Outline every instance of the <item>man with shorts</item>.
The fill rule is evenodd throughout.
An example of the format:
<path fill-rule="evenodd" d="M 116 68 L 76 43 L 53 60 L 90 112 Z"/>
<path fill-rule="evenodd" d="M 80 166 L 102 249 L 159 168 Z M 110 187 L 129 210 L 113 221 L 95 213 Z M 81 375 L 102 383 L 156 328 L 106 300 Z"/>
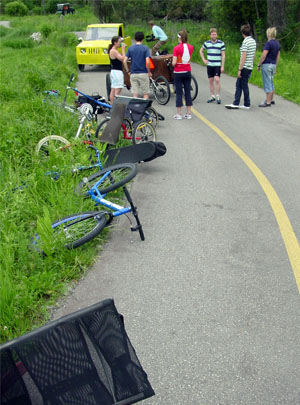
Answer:
<path fill-rule="evenodd" d="M 152 75 L 150 69 L 150 51 L 148 47 L 143 44 L 144 36 L 144 32 L 135 32 L 135 39 L 136 43 L 128 48 L 124 62 L 126 72 L 130 75 L 131 86 L 133 94 L 133 97 L 138 97 L 141 93 L 144 99 L 149 99 L 150 88 L 149 85 L 149 79 Z M 127 62 L 130 57 L 131 60 L 130 73 L 128 67 Z"/>
<path fill-rule="evenodd" d="M 153 23 L 155 22 L 151 20 L 150 22 L 149 20 L 149 24 L 152 30 L 152 33 L 154 37 L 157 41 L 153 47 L 151 51 L 151 55 L 153 56 L 156 55 L 160 48 L 164 45 L 165 45 L 168 39 L 168 38 L 164 31 L 158 26 Z"/>
<path fill-rule="evenodd" d="M 220 75 L 224 72 L 225 56 L 225 45 L 223 41 L 217 39 L 218 36 L 216 28 L 210 28 L 210 38 L 212 39 L 206 41 L 202 46 L 200 50 L 200 55 L 205 65 L 207 65 L 207 73 L 209 80 L 209 85 L 211 97 L 207 102 L 210 103 L 215 101 L 219 104 L 221 104 L 220 93 Z M 205 49 L 207 53 L 207 59 L 205 58 L 204 53 Z"/>

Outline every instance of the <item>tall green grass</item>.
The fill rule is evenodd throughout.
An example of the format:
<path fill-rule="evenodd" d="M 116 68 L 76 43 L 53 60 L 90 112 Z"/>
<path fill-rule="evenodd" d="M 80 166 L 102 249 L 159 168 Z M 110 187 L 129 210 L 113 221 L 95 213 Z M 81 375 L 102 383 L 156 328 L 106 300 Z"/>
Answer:
<path fill-rule="evenodd" d="M 77 164 L 89 164 L 88 155 L 84 146 L 79 144 L 64 154 L 59 154 L 54 161 L 41 162 L 35 155 L 35 147 L 40 138 L 50 134 L 57 134 L 72 139 L 78 126 L 78 120 L 71 114 L 56 107 L 43 103 L 43 91 L 49 89 L 57 89 L 63 94 L 71 73 L 77 72 L 75 53 L 76 37 L 68 32 L 76 30 L 84 30 L 88 23 L 96 21 L 90 13 L 82 16 L 66 16 L 62 25 L 58 16 L 16 18 L 12 20 L 12 29 L 1 29 L 0 44 L 1 75 L 0 92 L 1 113 L 0 118 L 0 229 L 0 310 L 1 318 L 0 341 L 3 342 L 20 335 L 43 323 L 47 318 L 47 310 L 65 290 L 70 281 L 79 279 L 91 264 L 99 251 L 99 241 L 106 237 L 107 231 L 96 240 L 74 251 L 51 249 L 51 238 L 45 241 L 52 253 L 45 258 L 31 248 L 31 239 L 37 231 L 38 224 L 45 224 L 71 214 L 95 209 L 94 202 L 74 196 L 73 189 L 82 177 L 72 175 L 67 169 L 57 181 L 44 174 L 49 170 L 66 167 Z M 31 34 L 40 30 L 43 23 L 52 26 L 50 35 L 39 44 L 30 39 Z M 68 101 L 72 103 L 75 97 L 74 93 L 70 92 Z"/>

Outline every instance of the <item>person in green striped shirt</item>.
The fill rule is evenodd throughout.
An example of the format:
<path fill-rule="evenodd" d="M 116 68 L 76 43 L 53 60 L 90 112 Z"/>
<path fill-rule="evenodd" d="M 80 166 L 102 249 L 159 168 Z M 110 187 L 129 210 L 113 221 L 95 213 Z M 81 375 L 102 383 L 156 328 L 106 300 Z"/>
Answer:
<path fill-rule="evenodd" d="M 225 56 L 225 45 L 223 41 L 219 40 L 216 28 L 210 28 L 210 40 L 205 41 L 200 50 L 200 55 L 202 59 L 204 64 L 207 65 L 207 73 L 209 81 L 210 95 L 211 93 L 210 99 L 206 102 L 210 103 L 215 101 L 219 104 L 221 104 L 220 93 L 220 75 L 224 72 Z M 206 51 L 207 59 L 205 58 L 204 51 Z"/>
<path fill-rule="evenodd" d="M 240 108 L 248 110 L 250 109 L 250 95 L 249 90 L 248 81 L 251 75 L 256 54 L 256 44 L 255 40 L 251 36 L 251 28 L 249 24 L 241 26 L 241 33 L 244 39 L 240 48 L 240 59 L 238 72 L 236 84 L 236 89 L 233 103 L 224 106 L 228 109 L 238 109 Z M 239 106 L 242 93 L 244 94 L 244 105 Z"/>

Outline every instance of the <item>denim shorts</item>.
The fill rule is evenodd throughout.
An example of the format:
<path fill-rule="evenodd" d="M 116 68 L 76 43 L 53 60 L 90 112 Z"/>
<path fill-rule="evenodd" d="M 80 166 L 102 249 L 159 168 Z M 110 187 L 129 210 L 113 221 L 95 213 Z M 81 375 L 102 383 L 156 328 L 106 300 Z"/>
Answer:
<path fill-rule="evenodd" d="M 276 65 L 274 64 L 262 64 L 261 67 L 263 83 L 265 93 L 270 93 L 274 91 L 274 86 L 273 81 L 274 75 L 276 71 Z"/>

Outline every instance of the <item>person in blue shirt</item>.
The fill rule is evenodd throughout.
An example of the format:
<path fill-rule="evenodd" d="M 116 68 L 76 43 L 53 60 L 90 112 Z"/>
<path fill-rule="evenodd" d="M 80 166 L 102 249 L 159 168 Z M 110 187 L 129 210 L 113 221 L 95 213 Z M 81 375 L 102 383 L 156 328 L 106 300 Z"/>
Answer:
<path fill-rule="evenodd" d="M 142 94 L 144 99 L 149 99 L 150 88 L 149 85 L 149 78 L 152 74 L 150 68 L 150 51 L 148 47 L 143 44 L 144 36 L 144 32 L 135 32 L 135 39 L 136 43 L 128 48 L 124 62 L 125 67 L 125 71 L 130 75 L 131 89 L 133 93 L 133 97 L 137 97 Z M 131 60 L 130 69 L 130 73 L 129 71 L 127 62 L 129 58 Z"/>
<path fill-rule="evenodd" d="M 268 40 L 264 46 L 262 55 L 257 66 L 258 72 L 261 67 L 262 74 L 263 84 L 266 95 L 265 101 L 260 104 L 259 107 L 269 107 L 276 102 L 273 100 L 274 94 L 274 85 L 273 80 L 276 73 L 276 69 L 280 58 L 280 43 L 276 40 L 276 36 L 277 32 L 275 27 L 270 27 L 272 28 L 268 28 L 266 32 Z"/>
<path fill-rule="evenodd" d="M 160 48 L 164 45 L 165 45 L 168 39 L 167 35 L 165 33 L 159 26 L 155 25 L 153 20 L 149 21 L 149 23 L 152 30 L 153 35 L 155 39 L 157 41 L 153 47 L 151 53 L 152 56 L 157 54 Z"/>

